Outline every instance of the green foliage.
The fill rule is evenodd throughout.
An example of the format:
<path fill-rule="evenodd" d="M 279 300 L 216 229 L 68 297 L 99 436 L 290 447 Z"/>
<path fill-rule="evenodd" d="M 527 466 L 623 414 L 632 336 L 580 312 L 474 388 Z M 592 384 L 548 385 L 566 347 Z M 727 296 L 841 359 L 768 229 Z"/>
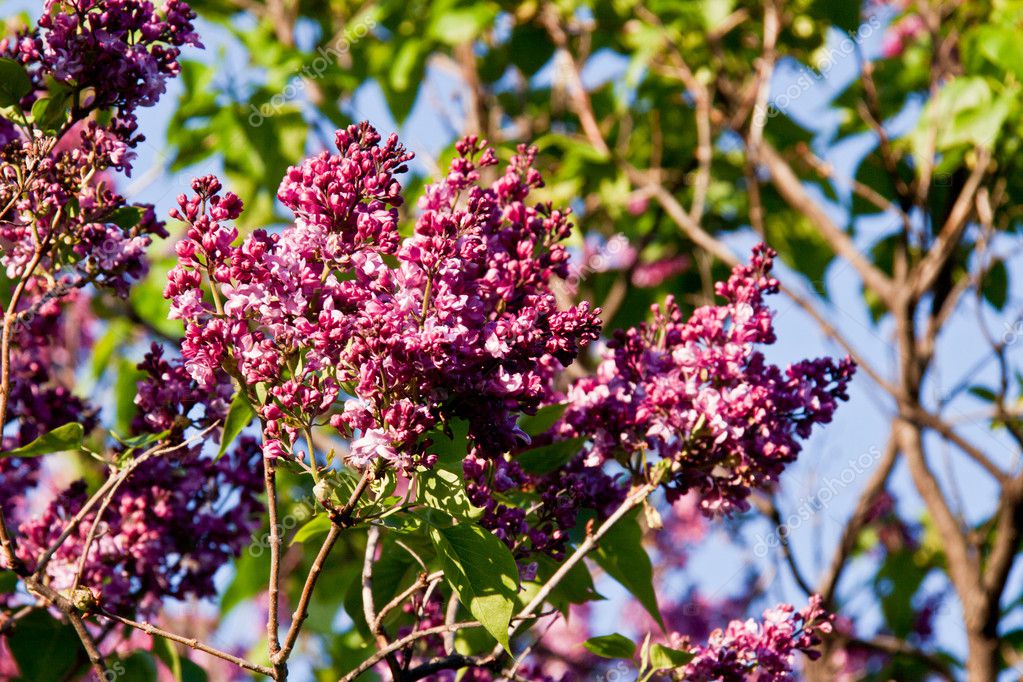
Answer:
<path fill-rule="evenodd" d="M 0 453 L 0 457 L 9 457 L 30 458 L 57 452 L 76 450 L 82 447 L 84 432 L 83 425 L 76 423 L 69 423 L 54 429 L 23 446 Z"/>
<path fill-rule="evenodd" d="M 682 651 L 664 646 L 659 644 L 653 644 L 650 649 L 650 662 L 653 669 L 658 670 L 668 670 L 680 667 L 685 665 L 695 658 L 695 654 L 687 651 Z"/>
<path fill-rule="evenodd" d="M 589 638 L 583 645 L 588 651 L 604 658 L 617 659 L 615 658 L 627 659 L 631 659 L 635 656 L 636 646 L 632 640 L 620 634 L 614 634 Z"/>
<path fill-rule="evenodd" d="M 510 649 L 508 630 L 513 613 L 518 585 L 518 568 L 512 555 L 503 542 L 490 532 L 476 525 L 465 523 L 446 527 L 431 524 L 429 532 L 444 570 L 446 582 L 458 596 L 460 601 L 495 639 L 506 649 Z"/>
<path fill-rule="evenodd" d="M 516 460 L 526 472 L 534 474 L 547 474 L 563 466 L 581 451 L 587 439 L 579 437 L 555 442 L 547 445 L 541 446 L 525 451 L 517 456 Z"/>
<path fill-rule="evenodd" d="M 223 456 L 229 447 L 242 430 L 247 427 L 255 416 L 255 412 L 248 399 L 245 389 L 241 389 L 235 395 L 229 407 L 224 423 L 220 446 L 217 455 L 217 459 Z"/>
<path fill-rule="evenodd" d="M 594 560 L 612 577 L 624 586 L 641 604 L 663 629 L 664 623 L 658 608 L 656 596 L 653 585 L 653 567 L 643 545 L 643 533 L 638 520 L 638 510 L 624 517 L 609 530 L 601 540 L 593 554 Z"/>
<path fill-rule="evenodd" d="M 7 645 L 24 678 L 28 680 L 61 680 L 78 668 L 80 661 L 88 660 L 76 633 L 71 625 L 58 622 L 44 610 L 36 610 L 18 621 L 18 626 L 6 639 Z"/>
<path fill-rule="evenodd" d="M 28 74 L 20 63 L 10 58 L 0 58 L 0 107 L 6 107 L 15 105 L 26 95 L 31 91 L 32 87 Z"/>

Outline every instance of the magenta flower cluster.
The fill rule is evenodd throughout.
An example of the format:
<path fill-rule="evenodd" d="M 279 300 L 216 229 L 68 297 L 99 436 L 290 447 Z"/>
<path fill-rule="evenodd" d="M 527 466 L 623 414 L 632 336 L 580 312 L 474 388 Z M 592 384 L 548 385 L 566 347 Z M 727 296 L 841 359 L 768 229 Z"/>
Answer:
<path fill-rule="evenodd" d="M 171 272 L 165 294 L 172 301 L 172 316 L 185 320 L 184 356 L 191 375 L 203 386 L 230 370 L 249 387 L 264 387 L 266 398 L 260 406 L 266 456 L 303 456 L 297 441 L 304 430 L 327 422 L 351 443 L 346 462 L 359 469 L 381 460 L 401 470 L 430 461 L 425 433 L 447 417 L 467 419 L 474 450 L 485 458 L 505 452 L 526 437 L 516 426 L 518 413 L 536 408 L 552 396 L 552 379 L 598 332 L 597 316 L 587 305 L 559 311 L 548 282 L 566 271 L 567 255 L 560 243 L 570 232 L 566 213 L 547 205 L 527 203 L 530 191 L 542 183 L 532 164 L 535 152 L 523 148 L 491 186 L 481 186 L 479 168 L 497 164 L 495 154 L 472 137 L 462 141 L 445 180 L 427 187 L 411 237 L 400 240 L 397 222 L 402 199 L 396 178 L 411 157 L 393 135 L 385 141 L 366 123 L 337 132 L 338 155 L 321 154 L 288 171 L 278 196 L 296 214 L 296 223 L 277 233 L 258 230 L 235 246 L 238 233 L 229 223 L 241 213 L 241 201 L 210 177 L 195 181 L 193 198 L 181 197 L 174 216 L 188 223 L 187 238 L 178 244 L 179 265 Z"/>
<path fill-rule="evenodd" d="M 11 357 L 11 387 L 1 449 L 9 450 L 29 443 L 39 436 L 65 424 L 79 422 L 88 430 L 97 424 L 96 409 L 72 392 L 64 379 L 78 364 L 80 359 L 74 350 L 88 347 L 89 339 L 85 330 L 89 321 L 85 297 L 73 292 L 66 297 L 64 307 L 54 299 L 48 300 L 32 309 L 23 304 L 21 308 L 22 320 L 14 329 Z M 0 502 L 9 518 L 20 518 L 26 492 L 37 484 L 40 463 L 38 459 L 5 458 L 0 458 Z M 34 285 L 29 292 L 34 296 L 38 295 Z"/>
<path fill-rule="evenodd" d="M 80 586 L 92 589 L 105 608 L 127 614 L 156 614 L 164 598 L 201 598 L 215 596 L 214 574 L 241 551 L 258 526 L 262 507 L 262 459 L 260 445 L 251 437 L 242 437 L 229 454 L 218 461 L 203 452 L 201 441 L 143 462 L 117 490 L 100 520 L 92 511 L 58 550 L 45 570 L 54 589 L 68 590 L 74 582 L 91 528 L 98 525 L 81 574 Z M 139 385 L 136 402 L 140 409 L 132 433 L 136 436 L 170 430 L 169 442 L 182 442 L 188 429 L 204 428 L 225 417 L 231 384 L 206 389 L 193 382 L 179 362 L 167 362 L 156 345 L 138 367 L 148 375 Z M 20 557 L 30 566 L 54 542 L 88 498 L 85 481 L 78 481 L 57 496 L 43 514 L 22 523 L 18 529 Z"/>
<path fill-rule="evenodd" d="M 33 261 L 37 253 L 42 254 L 36 269 L 51 274 L 61 287 L 69 289 L 91 284 L 108 288 L 123 296 L 131 283 L 143 277 L 148 268 L 145 253 L 153 235 L 165 237 L 166 233 L 149 205 L 128 206 L 125 200 L 112 190 L 102 171 L 116 164 L 97 141 L 105 133 L 92 122 L 65 133 L 66 143 L 50 152 L 42 141 L 15 140 L 0 152 L 0 205 L 11 206 L 0 221 L 0 261 L 10 278 L 17 278 Z M 31 168 L 27 178 L 22 169 Z"/>
<path fill-rule="evenodd" d="M 761 623 L 752 619 L 731 621 L 726 628 L 712 632 L 706 644 L 694 645 L 687 637 L 677 638 L 673 644 L 680 649 L 692 651 L 697 656 L 680 670 L 683 679 L 698 682 L 744 682 L 750 680 L 758 682 L 793 682 L 798 679 L 795 675 L 796 653 L 803 652 L 813 661 L 821 655 L 817 648 L 822 642 L 821 636 L 832 632 L 834 619 L 821 608 L 820 597 L 814 596 L 806 607 L 797 612 L 792 605 L 783 604 L 764 612 Z"/>
<path fill-rule="evenodd" d="M 46 0 L 39 22 L 41 33 L 21 35 L 17 43 L 17 55 L 26 64 L 38 63 L 40 75 L 45 74 L 89 96 L 85 106 L 100 109 L 116 108 L 122 116 L 129 116 L 136 108 L 152 106 L 166 90 L 166 81 L 179 73 L 180 69 L 177 59 L 183 45 L 202 46 L 192 24 L 195 14 L 183 0 L 167 0 L 159 12 L 149 0 Z"/>
<path fill-rule="evenodd" d="M 814 425 L 829 422 L 839 401 L 846 399 L 846 388 L 855 368 L 851 360 L 820 359 L 800 362 L 784 370 L 768 362 L 758 347 L 775 342 L 771 312 L 763 297 L 777 290 L 777 281 L 770 275 L 773 251 L 758 246 L 749 265 L 735 267 L 730 278 L 716 287 L 725 304 L 698 308 L 687 320 L 673 299 L 654 309 L 652 322 L 614 334 L 595 376 L 579 379 L 568 392 L 569 406 L 562 427 L 563 434 L 592 437 L 591 459 L 598 462 L 616 458 L 631 462 L 643 452 L 675 463 L 667 489 L 671 499 L 697 490 L 706 514 L 745 510 L 750 489 L 770 487 L 800 451 L 799 439 L 808 437 Z"/>
<path fill-rule="evenodd" d="M 62 286 L 74 288 L 90 284 L 110 288 L 121 295 L 148 270 L 144 253 L 153 235 L 168 236 L 149 205 L 131 206 L 113 190 L 107 169 L 128 171 L 139 136 L 133 112 L 139 106 L 150 106 L 164 90 L 166 79 L 177 74 L 180 45 L 199 43 L 190 23 L 195 15 L 181 0 L 169 0 L 160 13 L 147 0 L 47 0 L 38 28 L 0 39 L 0 57 L 13 59 L 24 66 L 32 85 L 20 103 L 22 113 L 11 120 L 28 121 L 35 102 L 46 97 L 56 112 L 53 135 L 43 135 L 41 130 L 22 132 L 7 120 L 0 129 L 0 205 L 5 207 L 0 218 L 0 262 L 14 279 L 40 255 L 36 269 Z"/>

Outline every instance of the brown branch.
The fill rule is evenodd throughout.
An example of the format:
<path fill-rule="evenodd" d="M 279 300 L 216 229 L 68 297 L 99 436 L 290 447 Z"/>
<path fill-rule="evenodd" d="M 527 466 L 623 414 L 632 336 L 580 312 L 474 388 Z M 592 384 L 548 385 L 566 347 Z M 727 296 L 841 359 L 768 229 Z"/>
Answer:
<path fill-rule="evenodd" d="M 939 483 L 927 464 L 920 432 L 913 424 L 900 418 L 896 423 L 896 431 L 900 448 L 904 453 L 915 485 L 929 512 L 943 540 L 949 575 L 964 605 L 964 617 L 968 630 L 977 626 L 976 606 L 983 604 L 984 598 L 980 583 L 978 559 L 968 540 L 964 530 L 950 508 Z"/>
<path fill-rule="evenodd" d="M 579 66 L 568 48 L 568 39 L 559 22 L 554 5 L 545 5 L 542 12 L 541 21 L 556 47 L 555 57 L 566 66 L 565 71 L 568 78 L 569 104 L 579 120 L 586 138 L 599 152 L 609 158 L 613 155 L 606 142 L 594 115 L 589 94 L 582 82 Z"/>
<path fill-rule="evenodd" d="M 956 679 L 950 670 L 948 664 L 940 658 L 917 648 L 898 638 L 888 635 L 879 634 L 869 639 L 850 638 L 845 641 L 851 646 L 856 646 L 895 656 L 907 656 L 919 661 L 946 680 L 952 682 Z"/>
<path fill-rule="evenodd" d="M 146 622 L 139 622 L 105 611 L 101 610 L 96 613 L 100 616 L 141 631 L 151 636 L 158 636 L 184 645 L 194 650 L 202 652 L 232 663 L 241 668 L 269 677 L 273 678 L 275 673 L 273 669 L 253 663 L 229 653 L 216 649 L 201 642 L 194 638 L 184 637 L 155 626 Z"/>
<path fill-rule="evenodd" d="M 934 431 L 953 444 L 972 459 L 993 477 L 1003 483 L 1009 480 L 1009 476 L 995 464 L 979 449 L 959 434 L 939 416 L 931 413 L 918 404 L 908 402 L 899 407 L 903 412 L 903 417 L 913 424 L 924 427 Z"/>
<path fill-rule="evenodd" d="M 370 625 L 371 632 L 375 632 L 382 628 L 383 621 L 389 613 L 398 607 L 417 592 L 427 587 L 432 584 L 440 581 L 443 577 L 443 572 L 439 571 L 431 574 L 421 573 L 415 582 L 406 589 L 397 595 L 389 602 L 379 610 L 374 620 Z"/>
<path fill-rule="evenodd" d="M 853 193 L 882 211 L 891 211 L 896 213 L 907 222 L 908 217 L 902 209 L 869 186 L 851 177 L 842 178 L 842 180 L 850 183 Z M 823 178 L 830 180 L 838 179 L 835 169 L 831 164 L 816 156 L 806 143 L 800 142 L 795 147 L 796 152 L 805 163 Z"/>
<path fill-rule="evenodd" d="M 361 588 L 363 607 L 363 614 L 379 649 L 387 649 L 388 641 L 382 624 L 376 614 L 372 586 L 372 571 L 376 558 L 376 553 L 381 532 L 379 527 L 373 526 L 368 531 L 366 548 L 361 577 Z M 402 671 L 400 666 L 393 653 L 384 657 L 395 680 L 400 680 Z"/>
<path fill-rule="evenodd" d="M 415 632 L 388 644 L 384 647 L 378 650 L 354 669 L 341 678 L 339 682 L 351 682 L 358 678 L 361 674 L 369 670 L 389 656 L 411 644 L 425 637 L 466 629 L 483 627 L 478 621 L 465 621 L 435 626 Z"/>
<path fill-rule="evenodd" d="M 326 560 L 340 536 L 341 528 L 336 524 L 332 523 L 327 535 L 309 571 L 297 606 L 282 646 L 276 657 L 272 662 L 275 666 L 286 662 L 294 647 L 301 629 L 308 616 L 308 611 L 312 595 Z"/>
<path fill-rule="evenodd" d="M 873 63 L 868 60 L 864 60 L 861 72 L 861 80 L 867 100 L 859 107 L 858 112 L 863 120 L 869 125 L 878 137 L 880 154 L 884 166 L 899 196 L 905 199 L 911 199 L 910 189 L 898 173 L 898 159 L 892 148 L 887 132 L 884 128 L 880 105 L 880 101 L 873 76 Z"/>
<path fill-rule="evenodd" d="M 270 661 L 275 661 L 281 650 L 279 635 L 279 601 L 281 549 L 282 545 L 278 515 L 275 463 L 271 458 L 264 458 L 264 485 L 266 493 L 269 522 L 269 533 L 270 567 L 268 585 L 268 612 L 266 628 Z M 274 663 L 273 679 L 280 679 L 282 673 L 286 678 L 286 663 Z M 314 457 L 310 452 L 310 460 Z"/>
<path fill-rule="evenodd" d="M 11 345 L 17 313 L 17 307 L 30 279 L 41 261 L 46 247 L 41 243 L 36 248 L 32 258 L 23 271 L 14 289 L 4 316 L 3 329 L 0 338 L 0 429 L 6 424 L 7 411 L 10 393 L 11 355 Z M 8 566 L 17 572 L 22 573 L 26 570 L 17 555 L 15 542 L 7 527 L 3 509 L 0 505 L 0 551 Z"/>
<path fill-rule="evenodd" d="M 86 626 L 82 620 L 81 616 L 73 612 L 68 612 L 67 617 L 79 638 L 86 652 L 93 670 L 96 675 L 98 680 L 104 680 L 106 673 L 106 665 L 104 659 Z"/>
<path fill-rule="evenodd" d="M 863 254 L 856 247 L 849 235 L 835 224 L 816 200 L 811 197 L 806 188 L 787 162 L 778 153 L 769 142 L 763 140 L 758 151 L 758 159 L 769 171 L 773 185 L 790 206 L 808 218 L 817 227 L 818 231 L 834 252 L 852 265 L 858 272 L 865 285 L 887 303 L 893 302 L 893 286 L 889 277 L 879 269 Z"/>
<path fill-rule="evenodd" d="M 546 599 L 575 566 L 581 562 L 589 552 L 593 550 L 612 527 L 633 509 L 641 505 L 657 487 L 654 483 L 646 483 L 634 489 L 611 515 L 594 531 L 586 536 L 573 553 L 546 582 L 537 592 L 527 605 L 520 610 L 515 619 L 522 622 L 533 617 L 534 612 L 543 605 Z M 498 644 L 493 653 L 497 656 L 503 648 Z M 513 626 L 510 631 L 511 637 L 516 634 L 518 627 Z"/>
<path fill-rule="evenodd" d="M 954 254 L 975 208 L 975 198 L 981 182 L 987 171 L 991 153 L 983 148 L 978 148 L 976 163 L 957 198 L 934 243 L 911 273 L 909 284 L 914 295 L 921 296 L 933 286 L 947 262 Z"/>

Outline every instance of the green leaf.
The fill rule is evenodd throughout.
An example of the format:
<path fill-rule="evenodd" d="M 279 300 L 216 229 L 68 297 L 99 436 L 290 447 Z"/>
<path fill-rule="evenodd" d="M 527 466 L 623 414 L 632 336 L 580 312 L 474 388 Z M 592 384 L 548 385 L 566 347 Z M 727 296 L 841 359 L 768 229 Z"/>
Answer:
<path fill-rule="evenodd" d="M 0 107 L 16 106 L 22 98 L 30 92 L 32 87 L 30 78 L 23 65 L 13 59 L 5 58 L 0 58 Z"/>
<path fill-rule="evenodd" d="M 604 596 L 596 592 L 592 576 L 586 562 L 582 561 L 574 565 L 552 592 L 548 601 L 567 616 L 570 604 L 580 604 L 592 601 L 605 600 Z M 540 555 L 535 558 L 539 566 L 535 583 L 541 585 L 547 582 L 560 567 L 560 564 L 548 556 Z M 568 547 L 565 555 L 571 555 L 574 547 Z"/>
<path fill-rule="evenodd" d="M 419 473 L 417 488 L 417 501 L 431 508 L 442 511 L 460 520 L 474 520 L 484 513 L 482 509 L 471 504 L 465 489 L 464 475 L 461 464 L 445 463 L 438 461 L 433 468 Z"/>
<path fill-rule="evenodd" d="M 559 404 L 549 405 L 539 409 L 535 415 L 523 415 L 519 420 L 519 425 L 521 429 L 531 436 L 535 436 L 546 433 L 557 423 L 564 413 L 568 405 L 567 403 L 561 403 Z"/>
<path fill-rule="evenodd" d="M 147 375 L 137 368 L 136 363 L 122 357 L 117 364 L 118 372 L 114 382 L 115 412 L 115 428 L 122 433 L 126 433 L 130 431 L 131 424 L 138 410 L 135 400 L 137 395 L 139 382 L 145 379 Z"/>
<path fill-rule="evenodd" d="M 519 454 L 515 459 L 526 472 L 539 475 L 550 473 L 564 465 L 580 452 L 586 440 L 583 436 L 556 442 L 529 450 Z"/>
<path fill-rule="evenodd" d="M 16 590 L 18 582 L 18 576 L 13 571 L 5 570 L 0 572 L 0 594 L 8 594 L 12 593 Z"/>
<path fill-rule="evenodd" d="M 236 394 L 231 403 L 225 420 L 221 442 L 216 458 L 218 459 L 224 455 L 231 444 L 244 428 L 249 425 L 255 416 L 255 412 L 249 402 L 243 388 Z"/>
<path fill-rule="evenodd" d="M 248 547 L 246 551 L 234 564 L 234 578 L 221 597 L 220 607 L 221 613 L 226 615 L 237 605 L 260 593 L 265 589 L 269 576 L 269 565 L 268 556 L 269 550 L 268 535 L 264 534 L 255 542 Z"/>
<path fill-rule="evenodd" d="M 968 389 L 969 393 L 974 396 L 985 402 L 992 403 L 998 398 L 995 392 L 989 388 L 980 385 L 976 385 Z"/>
<path fill-rule="evenodd" d="M 409 586 L 418 576 L 421 570 L 419 564 L 409 551 L 396 543 L 392 537 L 385 536 L 382 542 L 380 557 L 374 564 L 372 586 L 374 601 L 377 605 L 387 604 L 401 590 Z M 344 609 L 353 620 L 357 629 L 372 641 L 372 637 L 365 619 L 362 597 L 361 582 L 358 576 L 354 576 L 344 600 Z M 432 542 L 424 536 L 402 537 L 402 543 L 411 549 L 426 562 L 430 562 L 434 549 Z M 400 610 L 396 610 L 389 615 L 389 621 L 400 617 Z"/>
<path fill-rule="evenodd" d="M 303 543 L 307 541 L 327 534 L 331 526 L 331 520 L 327 514 L 321 514 L 316 516 L 302 526 L 295 534 L 290 544 Z"/>
<path fill-rule="evenodd" d="M 138 449 L 159 441 L 165 438 L 170 434 L 170 429 L 157 433 L 147 433 L 129 437 L 123 437 L 112 431 L 111 434 L 117 441 L 131 448 Z"/>
<path fill-rule="evenodd" d="M 632 640 L 620 634 L 616 634 L 594 637 L 589 639 L 583 643 L 584 648 L 598 656 L 611 659 L 631 659 L 635 656 L 636 646 Z"/>
<path fill-rule="evenodd" d="M 19 621 L 17 626 L 11 634 L 7 636 L 7 644 L 12 656 L 17 664 L 24 680 L 62 680 L 77 666 L 79 653 L 84 661 L 86 655 L 73 628 L 56 620 L 44 610 L 33 612 Z"/>
<path fill-rule="evenodd" d="M 440 428 L 436 428 L 426 433 L 425 438 L 430 440 L 429 452 L 436 455 L 440 463 L 461 463 L 466 457 L 468 450 L 468 437 L 469 425 L 467 421 L 460 419 L 454 419 L 446 422 L 446 426 L 450 434 Z"/>
<path fill-rule="evenodd" d="M 827 298 L 825 273 L 835 255 L 818 230 L 805 215 L 786 211 L 774 211 L 765 217 L 765 228 L 768 240 L 784 262 L 804 275 L 809 281 L 818 295 Z"/>
<path fill-rule="evenodd" d="M 135 313 L 147 323 L 162 333 L 172 338 L 180 338 L 183 333 L 183 326 L 180 320 L 170 319 L 170 302 L 163 297 L 163 291 L 166 284 L 169 271 L 176 262 L 176 258 L 154 259 L 151 263 L 150 270 L 146 278 L 134 285 L 129 295 L 130 304 Z"/>
<path fill-rule="evenodd" d="M 1007 268 L 1002 260 L 997 260 L 992 265 L 984 277 L 982 288 L 982 295 L 996 310 L 1003 310 L 1008 300 L 1009 280 Z"/>
<path fill-rule="evenodd" d="M 650 655 L 650 660 L 653 668 L 659 670 L 671 670 L 678 668 L 687 664 L 695 658 L 695 654 L 691 652 L 674 649 L 659 644 L 655 644 L 651 646 Z"/>
<path fill-rule="evenodd" d="M 634 595 L 660 626 L 664 629 L 664 623 L 658 608 L 656 596 L 653 586 L 653 574 L 652 565 L 642 543 L 642 532 L 638 522 L 638 510 L 624 517 L 610 529 L 602 539 L 593 553 L 593 558 L 609 575 L 620 583 Z"/>
<path fill-rule="evenodd" d="M 0 457 L 18 457 L 23 458 L 40 456 L 56 452 L 61 452 L 80 449 L 82 445 L 84 436 L 84 427 L 78 423 L 68 423 L 53 430 L 39 437 L 27 445 L 5 452 L 0 452 Z"/>
<path fill-rule="evenodd" d="M 124 682 L 151 682 L 157 678 L 157 669 L 153 657 L 148 652 L 136 651 L 122 661 L 112 663 L 106 672 L 115 674 L 117 680 Z"/>
<path fill-rule="evenodd" d="M 161 638 L 153 638 L 153 654 L 167 666 L 176 682 L 207 682 L 208 678 L 206 673 L 196 664 L 187 658 L 181 657 L 174 643 L 169 640 Z"/>
<path fill-rule="evenodd" d="M 463 8 L 455 9 L 436 4 L 435 17 L 428 30 L 428 35 L 438 41 L 453 46 L 468 42 L 480 36 L 483 31 L 490 25 L 495 15 L 495 8 L 488 4 L 480 3 Z"/>
<path fill-rule="evenodd" d="M 857 0 L 815 0 L 811 9 L 813 13 L 827 20 L 836 28 L 848 34 L 857 30 L 860 25 L 861 2 Z"/>
<path fill-rule="evenodd" d="M 123 206 L 113 211 L 109 216 L 108 221 L 126 230 L 136 226 L 139 222 L 143 214 L 142 210 L 138 207 L 134 206 Z"/>
<path fill-rule="evenodd" d="M 506 650 L 510 648 L 508 633 L 518 588 L 518 570 L 515 560 L 505 544 L 490 532 L 474 524 L 460 524 L 446 528 L 430 526 L 430 535 L 443 565 L 446 580 L 460 600 L 483 626 Z"/>
<path fill-rule="evenodd" d="M 391 63 L 389 83 L 396 91 L 403 92 L 408 90 L 414 81 L 413 74 L 420 68 L 425 58 L 422 41 L 414 40 L 405 40 L 394 56 Z"/>
<path fill-rule="evenodd" d="M 347 469 L 336 469 L 325 472 L 318 483 L 314 487 L 314 494 L 316 499 L 329 502 L 336 507 L 343 507 L 350 502 L 362 477 Z M 364 516 L 380 514 L 394 506 L 399 499 L 393 496 L 388 496 L 375 499 L 366 491 L 359 498 L 356 505 L 356 509 L 360 510 Z M 371 484 L 371 489 L 387 496 L 393 488 L 389 488 L 390 484 L 396 482 L 392 478 L 391 481 L 378 481 Z M 384 484 L 384 488 L 374 487 Z"/>
<path fill-rule="evenodd" d="M 59 91 L 47 97 L 42 97 L 33 104 L 31 112 L 33 120 L 38 127 L 45 131 L 54 131 L 59 129 L 66 121 L 68 117 L 68 111 L 67 106 L 69 97 L 67 92 Z"/>
<path fill-rule="evenodd" d="M 101 378 L 110 364 L 115 350 L 126 345 L 131 331 L 130 325 L 122 319 L 116 319 L 110 321 L 106 326 L 106 330 L 102 337 L 94 343 L 92 349 L 91 374 L 94 379 Z"/>
<path fill-rule="evenodd" d="M 1007 26 L 999 26 L 991 24 L 979 25 L 973 37 L 978 50 L 985 58 L 1005 72 L 1013 74 L 1018 80 L 1023 78 L 1023 48 L 1014 29 Z"/>

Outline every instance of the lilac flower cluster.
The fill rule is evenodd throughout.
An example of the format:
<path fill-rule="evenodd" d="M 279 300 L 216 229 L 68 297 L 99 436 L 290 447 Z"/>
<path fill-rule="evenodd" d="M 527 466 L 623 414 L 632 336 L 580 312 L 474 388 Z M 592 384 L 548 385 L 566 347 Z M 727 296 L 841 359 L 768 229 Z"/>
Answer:
<path fill-rule="evenodd" d="M 138 142 L 134 109 L 153 104 L 165 88 L 165 81 L 179 72 L 177 58 L 182 44 L 199 44 L 191 24 L 194 14 L 181 0 L 169 0 L 159 14 L 148 0 L 47 0 L 38 28 L 0 39 L 0 57 L 17 60 L 25 69 L 32 87 L 20 102 L 21 112 L 0 124 L 0 245 L 8 277 L 20 278 L 30 264 L 52 284 L 74 288 L 90 284 L 109 288 L 124 296 L 130 284 L 147 273 L 144 253 L 153 235 L 168 236 L 149 205 L 130 205 L 113 190 L 107 169 L 130 171 L 132 149 Z M 32 113 L 34 102 L 48 97 L 47 117 L 55 119 L 45 125 Z M 14 122 L 29 125 L 19 131 Z"/>
<path fill-rule="evenodd" d="M 54 589 L 68 589 L 73 585 L 91 528 L 98 523 L 94 540 L 89 547 L 79 585 L 92 589 L 106 609 L 127 613 L 155 614 L 164 598 L 207 597 L 215 595 L 213 578 L 218 569 L 240 553 L 258 526 L 262 491 L 261 450 L 254 438 L 242 436 L 230 454 L 219 460 L 204 454 L 199 444 L 152 457 L 140 465 L 117 489 L 108 508 L 100 519 L 91 512 L 58 550 L 45 570 Z M 190 380 L 180 363 L 166 362 L 156 346 L 138 367 L 149 375 L 140 385 L 136 401 L 141 410 L 133 434 L 160 433 L 169 429 L 179 443 L 187 427 L 204 427 L 224 418 L 230 386 L 207 389 Z M 19 554 L 29 567 L 56 539 L 88 498 L 84 481 L 78 481 L 60 494 L 41 516 L 23 522 L 19 528 Z"/>
<path fill-rule="evenodd" d="M 678 671 L 682 679 L 695 682 L 742 682 L 750 679 L 759 682 L 794 682 L 797 678 L 794 673 L 797 652 L 803 652 L 813 661 L 821 655 L 816 649 L 822 642 L 821 636 L 832 631 L 832 617 L 821 608 L 820 598 L 815 596 L 806 607 L 797 612 L 791 605 L 783 604 L 764 612 L 762 623 L 751 619 L 744 621 L 732 620 L 725 629 L 713 632 L 706 644 L 693 647 L 688 637 L 676 637 L 673 645 L 679 649 L 692 651 L 697 655 L 692 661 Z"/>
<path fill-rule="evenodd" d="M 302 456 L 295 443 L 304 430 L 328 423 L 351 442 L 347 463 L 359 469 L 381 459 L 400 470 L 431 462 L 424 434 L 446 417 L 467 419 L 474 451 L 486 459 L 505 452 L 525 437 L 515 424 L 518 412 L 535 409 L 552 395 L 552 377 L 598 334 L 597 314 L 586 306 L 559 311 L 548 281 L 566 272 L 567 255 L 560 243 L 570 232 L 566 214 L 547 205 L 529 205 L 528 194 L 542 182 L 532 165 L 535 152 L 523 148 L 493 185 L 482 187 L 478 168 L 497 164 L 495 154 L 472 137 L 462 141 L 445 180 L 427 187 L 412 236 L 400 241 L 397 228 L 401 191 L 396 178 L 411 157 L 393 135 L 385 141 L 366 122 L 337 132 L 338 155 L 321 154 L 288 171 L 278 197 L 296 213 L 296 223 L 279 233 L 256 231 L 236 247 L 237 231 L 228 223 L 239 215 L 242 203 L 210 176 L 194 182 L 195 197 L 181 197 L 174 216 L 188 223 L 187 238 L 176 246 L 180 264 L 171 272 L 165 294 L 172 302 L 172 316 L 185 320 L 183 352 L 189 372 L 202 385 L 209 385 L 220 372 L 231 371 L 249 387 L 264 387 L 266 398 L 258 407 L 264 426 L 264 451 L 267 456 Z"/>
<path fill-rule="evenodd" d="M 166 90 L 166 81 L 179 73 L 178 56 L 183 45 L 202 46 L 192 24 L 195 14 L 183 0 L 167 0 L 159 13 L 149 0 L 46 0 L 38 24 L 41 31 L 19 35 L 6 50 L 25 65 L 38 66 L 33 72 L 41 85 L 45 74 L 89 97 L 83 101 L 80 116 L 92 109 L 117 109 L 123 123 L 134 128 L 132 113 L 136 108 L 152 106 Z"/>
<path fill-rule="evenodd" d="M 560 429 L 564 435 L 591 437 L 593 446 L 587 457 L 595 463 L 618 457 L 627 464 L 644 452 L 675 463 L 667 486 L 670 499 L 698 490 L 705 513 L 726 513 L 747 508 L 749 490 L 773 485 L 786 464 L 793 461 L 814 425 L 829 422 L 839 401 L 846 399 L 846 388 L 855 368 L 851 360 L 820 359 L 800 362 L 784 370 L 767 362 L 757 346 L 775 342 L 771 312 L 764 303 L 764 295 L 777 291 L 777 281 L 770 276 L 773 251 L 760 245 L 748 266 L 737 266 L 728 280 L 717 285 L 717 293 L 727 301 L 721 305 L 700 307 L 686 321 L 679 306 L 670 297 L 663 309 L 654 306 L 652 323 L 616 333 L 608 345 L 596 375 L 578 380 L 568 392 L 569 406 Z"/>
<path fill-rule="evenodd" d="M 62 287 L 71 288 L 92 284 L 108 288 L 124 296 L 130 284 L 144 276 L 148 266 L 144 255 L 153 235 L 164 237 L 168 235 L 149 205 L 128 206 L 124 198 L 115 193 L 101 171 L 115 164 L 114 158 L 95 143 L 100 130 L 94 123 L 70 130 L 62 142 L 78 135 L 77 144 L 67 142 L 50 151 L 47 141 L 14 141 L 0 152 L 0 205 L 10 206 L 0 222 L 0 244 L 4 248 L 0 260 L 10 278 L 18 278 L 40 252 L 36 273 L 45 272 Z"/>
<path fill-rule="evenodd" d="M 62 303 L 55 299 L 39 301 L 37 287 L 29 286 L 27 301 L 19 307 L 23 320 L 14 327 L 11 357 L 11 385 L 1 449 L 8 450 L 27 444 L 39 436 L 65 424 L 76 422 L 91 430 L 96 424 L 96 410 L 68 388 L 65 378 L 78 365 L 78 352 L 88 347 L 90 340 L 87 333 L 89 318 L 85 297 L 73 291 Z M 39 459 L 0 458 L 0 503 L 9 518 L 18 518 L 25 494 L 38 483 Z"/>

